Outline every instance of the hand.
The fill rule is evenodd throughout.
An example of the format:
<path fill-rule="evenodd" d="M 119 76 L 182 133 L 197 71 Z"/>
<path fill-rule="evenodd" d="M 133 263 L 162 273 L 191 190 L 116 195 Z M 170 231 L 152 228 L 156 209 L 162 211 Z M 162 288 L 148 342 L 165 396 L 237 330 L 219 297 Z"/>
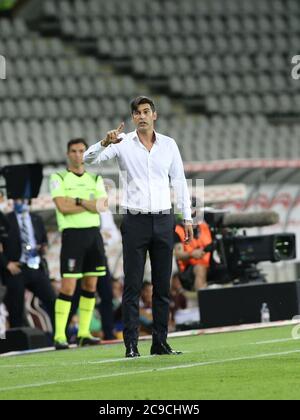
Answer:
<path fill-rule="evenodd" d="M 184 221 L 185 237 L 185 243 L 189 243 L 194 239 L 194 235 L 193 226 L 192 222 L 188 221 Z"/>
<path fill-rule="evenodd" d="M 109 131 L 106 136 L 106 139 L 101 142 L 102 147 L 106 147 L 110 145 L 111 144 L 117 144 L 121 142 L 122 140 L 117 137 L 122 133 L 125 126 L 124 122 L 122 122 L 119 127 L 115 130 Z"/>
<path fill-rule="evenodd" d="M 19 275 L 21 273 L 20 264 L 19 262 L 9 262 L 7 266 L 7 269 L 13 277 L 14 276 Z"/>
<path fill-rule="evenodd" d="M 111 239 L 112 237 L 112 235 L 107 231 L 102 231 L 102 233 L 103 239 L 107 241 Z"/>
<path fill-rule="evenodd" d="M 192 258 L 197 259 L 201 259 L 205 256 L 205 252 L 204 251 L 200 249 L 196 249 L 192 254 Z"/>

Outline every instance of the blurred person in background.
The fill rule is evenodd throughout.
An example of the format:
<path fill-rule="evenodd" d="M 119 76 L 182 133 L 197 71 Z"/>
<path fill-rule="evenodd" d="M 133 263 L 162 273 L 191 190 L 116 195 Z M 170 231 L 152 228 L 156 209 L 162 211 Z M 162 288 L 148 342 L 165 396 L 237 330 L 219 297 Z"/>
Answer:
<path fill-rule="evenodd" d="M 106 212 L 102 212 L 101 215 L 101 233 L 103 237 L 104 241 L 105 247 L 109 248 L 115 245 L 121 241 L 121 234 L 114 220 L 114 217 L 112 212 L 109 208 Z"/>
<path fill-rule="evenodd" d="M 103 337 L 104 340 L 113 340 L 116 338 L 114 332 L 113 304 L 112 279 L 108 263 L 106 258 L 106 275 L 97 281 L 97 291 L 100 298 L 100 302 L 97 307 L 98 310 L 101 316 L 102 327 Z"/>
<path fill-rule="evenodd" d="M 9 227 L 7 220 L 3 212 L 5 211 L 6 205 L 5 199 L 3 191 L 0 190 L 0 339 L 5 337 L 6 325 L 6 319 L 8 315 L 4 304 L 3 303 L 3 298 L 4 300 L 6 290 L 4 286 L 4 272 L 6 265 L 4 254 L 4 250 L 3 243 L 7 236 Z"/>
<path fill-rule="evenodd" d="M 122 281 L 119 279 L 113 279 L 112 283 L 113 299 L 113 304 L 114 324 L 114 328 L 115 334 L 117 339 L 123 339 L 123 331 L 124 327 L 123 325 L 122 308 L 122 304 L 123 286 Z"/>
<path fill-rule="evenodd" d="M 185 291 L 182 286 L 179 275 L 178 273 L 175 273 L 172 278 L 171 283 L 171 302 L 170 306 L 171 318 L 171 327 L 174 331 L 176 329 L 175 320 L 175 316 L 177 311 L 186 309 L 188 305 L 187 298 L 185 295 Z"/>
<path fill-rule="evenodd" d="M 4 213 L 4 212 L 6 208 L 6 201 L 4 193 L 1 189 L 0 192 L 0 212 L 3 213 Z"/>
<path fill-rule="evenodd" d="M 3 284 L 3 272 L 6 267 L 5 266 L 5 259 L 3 253 L 4 249 L 3 248 L 3 242 L 7 234 L 9 226 L 8 227 L 8 222 L 4 214 L 4 212 L 6 208 L 6 203 L 3 191 L 0 190 L 0 285 Z"/>
<path fill-rule="evenodd" d="M 208 270 L 210 266 L 211 258 L 211 253 L 205 251 L 206 247 L 212 244 L 213 240 L 210 228 L 205 222 L 199 221 L 197 225 L 194 226 L 194 235 L 193 240 L 186 244 L 185 237 L 184 225 L 178 221 L 175 231 L 175 243 L 174 252 L 179 270 L 179 277 L 183 288 L 190 291 L 194 290 L 198 291 L 207 287 Z M 198 215 L 196 210 L 192 213 L 193 219 Z M 193 198 L 193 209 L 196 205 L 196 200 Z"/>
<path fill-rule="evenodd" d="M 152 306 L 152 301 L 153 287 L 150 281 L 144 281 L 142 288 L 140 303 L 140 335 L 147 335 L 152 334 L 153 319 Z"/>
<path fill-rule="evenodd" d="M 4 280 L 7 290 L 5 301 L 9 315 L 10 328 L 20 327 L 24 325 L 24 297 L 25 289 L 30 290 L 35 296 L 39 298 L 48 314 L 54 327 L 54 310 L 55 294 L 49 278 L 45 257 L 48 241 L 45 227 L 41 217 L 30 212 L 30 201 L 20 199 L 14 201 L 14 212 L 7 214 L 7 219 L 9 227 L 7 238 L 3 242 L 3 252 L 2 261 L 5 267 L 4 274 Z"/>
<path fill-rule="evenodd" d="M 114 331 L 114 321 L 113 298 L 113 292 L 112 287 L 113 279 L 108 258 L 106 256 L 106 275 L 97 284 L 97 291 L 100 298 L 100 302 L 97 308 L 101 316 L 103 336 L 103 340 L 114 340 L 116 337 Z M 109 250 L 116 242 L 120 242 L 121 236 L 119 231 L 114 221 L 113 215 L 110 209 L 108 207 L 107 211 L 101 213 L 101 234 L 103 238 L 106 252 L 106 255 L 109 255 Z"/>

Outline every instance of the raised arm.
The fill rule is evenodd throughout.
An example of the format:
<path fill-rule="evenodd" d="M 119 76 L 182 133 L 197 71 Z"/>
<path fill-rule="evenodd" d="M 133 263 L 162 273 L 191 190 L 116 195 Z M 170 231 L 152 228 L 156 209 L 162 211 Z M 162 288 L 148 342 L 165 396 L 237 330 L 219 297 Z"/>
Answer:
<path fill-rule="evenodd" d="M 93 165 L 100 164 L 105 161 L 115 158 L 118 154 L 118 151 L 115 145 L 121 142 L 124 137 L 125 136 L 121 134 L 124 128 L 124 123 L 121 123 L 119 127 L 115 130 L 109 131 L 107 134 L 105 139 L 90 147 L 84 154 L 84 163 L 88 165 Z"/>

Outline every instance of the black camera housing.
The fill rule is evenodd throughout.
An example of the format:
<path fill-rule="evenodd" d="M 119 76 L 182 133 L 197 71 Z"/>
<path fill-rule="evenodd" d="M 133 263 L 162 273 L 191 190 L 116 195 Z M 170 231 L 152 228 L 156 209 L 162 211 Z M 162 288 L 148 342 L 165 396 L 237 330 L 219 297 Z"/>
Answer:
<path fill-rule="evenodd" d="M 224 218 L 226 212 L 205 212 L 205 220 L 209 225 L 211 229 L 213 238 L 213 244 L 208 247 L 207 252 L 212 252 L 211 264 L 208 276 L 210 282 L 225 284 L 231 282 L 238 284 L 242 283 L 257 282 L 266 282 L 266 277 L 257 266 L 262 262 L 269 262 L 276 263 L 282 261 L 294 260 L 296 257 L 296 235 L 288 233 L 270 235 L 252 236 L 247 236 L 246 232 L 242 235 L 238 234 L 242 227 L 228 227 L 224 226 Z M 217 251 L 218 259 L 214 259 L 214 251 Z"/>
<path fill-rule="evenodd" d="M 292 260 L 296 258 L 296 238 L 295 234 L 274 234 L 276 235 L 254 236 L 236 236 L 224 238 L 224 242 L 226 253 L 226 259 L 231 266 L 245 264 L 257 264 L 261 262 L 270 261 L 274 263 L 281 261 Z"/>

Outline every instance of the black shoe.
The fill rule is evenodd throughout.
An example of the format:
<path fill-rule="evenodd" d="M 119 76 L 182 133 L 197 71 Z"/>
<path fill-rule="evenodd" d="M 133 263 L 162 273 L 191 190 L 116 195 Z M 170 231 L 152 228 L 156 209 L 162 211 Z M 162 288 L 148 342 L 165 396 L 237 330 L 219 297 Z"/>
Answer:
<path fill-rule="evenodd" d="M 55 341 L 54 344 L 55 349 L 58 350 L 65 350 L 69 349 L 69 344 L 66 342 Z"/>
<path fill-rule="evenodd" d="M 126 352 L 125 357 L 128 358 L 133 358 L 140 357 L 140 354 L 138 350 L 137 345 L 133 344 L 129 344 L 126 348 Z"/>
<path fill-rule="evenodd" d="M 89 336 L 91 337 L 78 337 L 76 341 L 77 341 L 77 345 L 80 347 L 89 346 L 93 346 L 98 345 L 102 342 L 101 341 L 98 337 Z"/>
<path fill-rule="evenodd" d="M 153 344 L 152 343 L 151 351 L 151 355 L 177 355 L 182 354 L 182 352 L 173 350 L 169 345 L 167 342 L 161 342 Z"/>

